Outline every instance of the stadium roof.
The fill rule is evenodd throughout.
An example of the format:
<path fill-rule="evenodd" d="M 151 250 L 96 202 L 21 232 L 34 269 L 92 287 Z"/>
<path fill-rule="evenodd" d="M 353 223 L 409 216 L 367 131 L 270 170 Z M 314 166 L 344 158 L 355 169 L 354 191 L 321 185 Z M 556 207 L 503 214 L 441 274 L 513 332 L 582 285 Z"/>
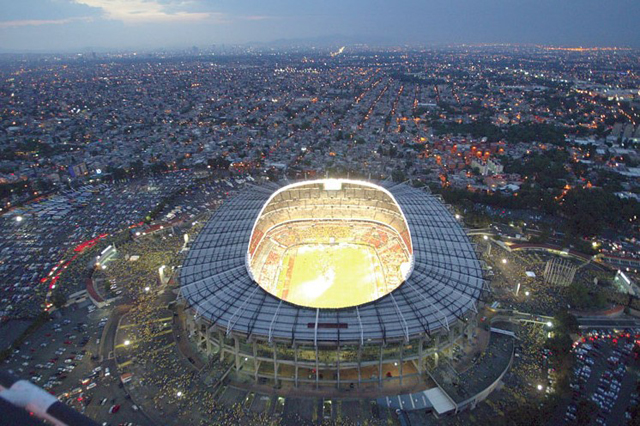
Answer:
<path fill-rule="evenodd" d="M 285 182 L 253 186 L 232 197 L 219 208 L 201 232 L 192 246 L 180 272 L 181 295 L 195 312 L 228 333 L 251 335 L 268 340 L 308 342 L 323 344 L 408 340 L 422 334 L 429 334 L 443 328 L 447 329 L 457 321 L 465 318 L 469 310 L 474 310 L 483 287 L 482 269 L 469 239 L 458 222 L 438 199 L 424 191 L 404 185 L 385 182 L 378 183 L 392 194 L 403 211 L 410 229 L 414 255 L 414 271 L 399 288 L 373 302 L 355 307 L 340 309 L 323 309 L 303 307 L 286 302 L 268 293 L 252 280 L 245 263 L 248 246 L 253 226 L 260 211 L 273 192 L 285 186 Z"/>

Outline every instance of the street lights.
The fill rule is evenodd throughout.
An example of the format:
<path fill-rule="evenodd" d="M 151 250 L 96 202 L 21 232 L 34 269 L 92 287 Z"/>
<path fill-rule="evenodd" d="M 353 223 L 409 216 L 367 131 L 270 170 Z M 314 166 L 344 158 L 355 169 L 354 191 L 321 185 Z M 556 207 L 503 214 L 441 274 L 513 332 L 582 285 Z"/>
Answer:
<path fill-rule="evenodd" d="M 530 292 L 529 291 L 525 291 L 525 296 L 528 296 L 526 297 L 530 296 Z"/>
<path fill-rule="evenodd" d="M 540 391 L 542 391 L 544 388 L 544 386 L 540 384 L 537 385 L 537 390 Z"/>
<path fill-rule="evenodd" d="M 21 216 L 17 216 L 15 220 L 19 223 L 23 221 L 23 217 Z"/>
<path fill-rule="evenodd" d="M 176 395 L 177 395 L 178 399 L 179 398 L 184 394 L 180 391 L 178 391 Z"/>
<path fill-rule="evenodd" d="M 125 346 L 129 346 L 131 344 L 130 340 L 125 340 L 124 343 Z"/>
<path fill-rule="evenodd" d="M 150 291 L 150 287 L 148 286 L 147 285 L 144 289 L 145 292 L 149 292 Z"/>
<path fill-rule="evenodd" d="M 502 261 L 503 264 L 506 264 L 507 263 L 507 259 L 505 258 L 503 258 Z"/>
<path fill-rule="evenodd" d="M 488 240 L 488 236 L 486 235 L 484 235 L 483 238 L 484 240 Z"/>

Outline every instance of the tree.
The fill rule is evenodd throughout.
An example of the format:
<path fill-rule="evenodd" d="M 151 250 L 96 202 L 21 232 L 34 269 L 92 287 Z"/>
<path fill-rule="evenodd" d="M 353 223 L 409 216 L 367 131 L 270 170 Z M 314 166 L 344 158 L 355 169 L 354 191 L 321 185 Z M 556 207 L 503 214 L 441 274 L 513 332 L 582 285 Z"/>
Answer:
<path fill-rule="evenodd" d="M 163 161 L 158 161 L 150 166 L 150 169 L 152 173 L 160 173 L 169 170 L 169 166 Z"/>
<path fill-rule="evenodd" d="M 392 180 L 395 182 L 403 182 L 406 180 L 406 176 L 404 172 L 403 171 L 399 169 L 395 169 L 392 173 Z"/>
<path fill-rule="evenodd" d="M 58 309 L 62 308 L 66 305 L 67 301 L 67 297 L 61 290 L 57 290 L 52 293 L 52 302 L 54 306 Z"/>
<path fill-rule="evenodd" d="M 575 420 L 578 425 L 586 425 L 591 423 L 591 420 L 597 412 L 598 408 L 594 401 L 584 399 L 579 401 L 577 405 L 576 418 Z"/>
<path fill-rule="evenodd" d="M 588 287 L 580 282 L 574 281 L 567 289 L 567 295 L 572 306 L 582 309 L 596 309 L 604 307 L 606 304 L 606 298 L 602 291 L 595 289 L 590 291 Z"/>
<path fill-rule="evenodd" d="M 577 333 L 579 330 L 579 325 L 576 317 L 564 309 L 557 312 L 554 317 L 554 327 L 558 333 L 559 332 L 573 334 Z"/>
<path fill-rule="evenodd" d="M 109 165 L 108 167 L 107 165 L 106 172 L 110 174 L 111 174 L 114 180 L 121 180 L 126 178 L 127 177 L 127 173 L 126 172 L 123 168 L 115 167 Z"/>
<path fill-rule="evenodd" d="M 267 170 L 267 176 L 270 181 L 277 181 L 279 177 L 279 174 L 277 169 L 273 167 L 272 167 Z"/>
<path fill-rule="evenodd" d="M 134 161 L 130 163 L 131 172 L 136 175 L 140 175 L 143 171 L 144 167 L 144 165 L 142 161 L 138 159 L 139 160 Z"/>

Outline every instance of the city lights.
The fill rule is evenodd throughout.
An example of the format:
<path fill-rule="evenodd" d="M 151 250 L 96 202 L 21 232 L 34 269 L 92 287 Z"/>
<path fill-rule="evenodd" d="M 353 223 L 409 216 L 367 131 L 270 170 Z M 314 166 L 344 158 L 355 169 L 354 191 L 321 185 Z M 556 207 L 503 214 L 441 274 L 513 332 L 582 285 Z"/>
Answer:
<path fill-rule="evenodd" d="M 377 410 L 401 422 L 416 414 L 424 424 L 460 415 L 450 423 L 530 423 L 537 418 L 556 423 L 578 423 L 586 406 L 592 423 L 617 424 L 632 422 L 640 328 L 633 317 L 640 259 L 638 218 L 640 138 L 640 41 L 611 30 L 640 20 L 636 9 L 604 4 L 597 25 L 572 25 L 567 7 L 509 8 L 513 22 L 549 17 L 544 31 L 528 31 L 525 46 L 500 22 L 456 30 L 460 40 L 497 39 L 490 45 L 442 40 L 426 47 L 417 38 L 424 17 L 442 11 L 411 4 L 412 15 L 398 26 L 396 13 L 378 16 L 376 30 L 396 40 L 398 30 L 408 39 L 394 46 L 334 40 L 349 45 L 338 50 L 296 42 L 271 44 L 273 27 L 285 38 L 293 21 L 242 10 L 227 45 L 199 31 L 169 32 L 216 18 L 215 7 L 204 4 L 196 10 L 175 2 L 150 1 L 152 11 L 105 9 L 83 29 L 93 46 L 93 29 L 115 19 L 126 23 L 129 48 L 119 47 L 122 36 L 109 38 L 113 52 L 64 46 L 79 27 L 66 14 L 7 17 L 3 34 L 12 50 L 40 42 L 60 50 L 55 54 L 6 55 L 1 72 L 4 95 L 0 156 L 0 276 L 2 320 L 9 325 L 3 363 L 49 402 L 58 397 L 64 407 L 101 424 L 158 419 L 161 424 L 267 424 L 305 419 L 320 422 L 340 418 L 346 424 L 379 422 Z M 136 33 L 151 26 L 160 37 L 146 42 L 177 46 L 135 55 Z M 265 35 L 259 46 L 232 43 L 237 34 L 253 37 Z M 574 46 L 627 41 L 630 47 L 590 48 Z M 369 24 L 378 7 L 355 24 Z M 496 16 L 491 6 L 475 20 Z M 470 11 L 461 4 L 452 21 Z M 46 411 L 25 407 L 33 417 Z"/>

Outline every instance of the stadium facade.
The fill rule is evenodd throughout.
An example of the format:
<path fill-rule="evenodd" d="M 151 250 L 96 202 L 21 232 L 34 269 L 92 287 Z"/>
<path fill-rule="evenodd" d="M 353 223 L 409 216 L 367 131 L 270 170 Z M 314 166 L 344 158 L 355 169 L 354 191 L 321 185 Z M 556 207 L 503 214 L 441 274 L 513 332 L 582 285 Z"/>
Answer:
<path fill-rule="evenodd" d="M 442 356 L 452 356 L 455 348 L 471 339 L 476 326 L 477 302 L 484 288 L 483 270 L 471 242 L 454 216 L 440 200 L 425 190 L 385 181 L 376 184 L 360 181 L 331 179 L 253 186 L 232 197 L 217 210 L 194 242 L 180 272 L 180 299 L 186 309 L 185 326 L 197 347 L 209 357 L 233 363 L 238 374 L 260 383 L 339 388 L 382 386 L 389 382 L 401 386 L 415 386 Z M 315 257 L 334 262 L 337 275 L 348 274 L 350 278 L 342 281 L 335 274 L 312 279 Z M 343 263 L 346 254 L 360 260 Z M 302 259 L 303 267 L 295 268 L 295 258 Z M 370 268 L 370 273 L 357 274 L 361 267 Z M 319 269 L 333 269 L 332 264 Z"/>

